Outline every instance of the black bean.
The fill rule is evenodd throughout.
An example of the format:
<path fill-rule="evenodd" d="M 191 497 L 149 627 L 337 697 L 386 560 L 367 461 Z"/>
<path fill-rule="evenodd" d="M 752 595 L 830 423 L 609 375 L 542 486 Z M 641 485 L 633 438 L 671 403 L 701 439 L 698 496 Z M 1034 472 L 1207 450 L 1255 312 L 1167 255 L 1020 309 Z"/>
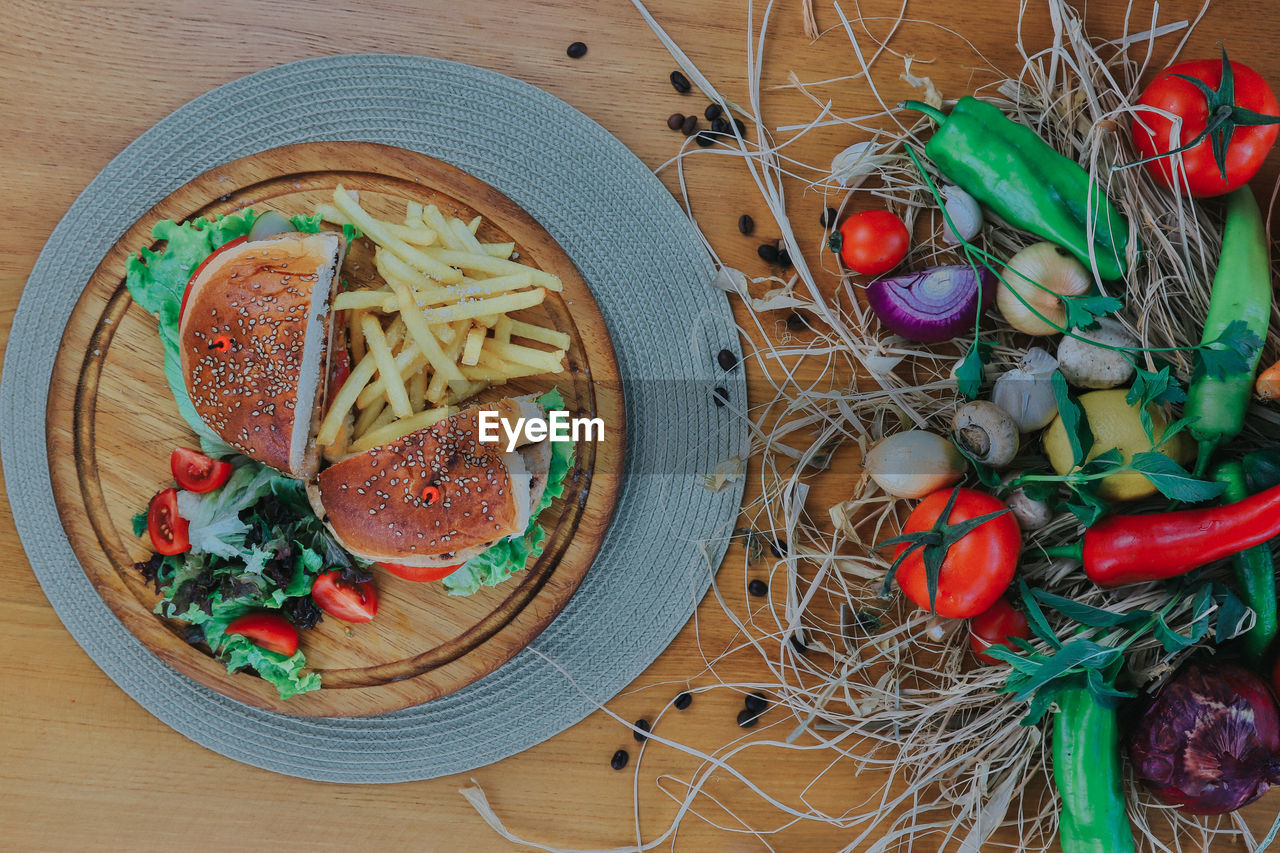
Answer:
<path fill-rule="evenodd" d="M 836 209 L 831 207 L 827 207 L 820 216 L 820 224 L 824 227 L 828 227 L 835 223 L 837 215 Z"/>
<path fill-rule="evenodd" d="M 577 59 L 581 58 L 586 55 L 588 49 L 586 44 L 579 41 L 569 45 L 566 51 L 567 54 L 570 58 Z"/>
<path fill-rule="evenodd" d="M 675 708 L 678 710 L 685 710 L 691 705 L 693 698 L 690 692 L 683 692 L 676 697 L 673 703 Z"/>
<path fill-rule="evenodd" d="M 719 117 L 712 122 L 711 126 L 711 130 L 715 133 L 723 135 L 729 135 L 731 132 L 731 125 L 725 118 Z"/>
<path fill-rule="evenodd" d="M 765 597 L 768 593 L 768 587 L 766 583 L 759 579 L 752 579 L 748 585 L 748 590 L 749 594 L 755 597 Z"/>
<path fill-rule="evenodd" d="M 798 652 L 803 653 L 809 649 L 798 632 L 790 636 L 789 640 L 794 649 Z"/>
<path fill-rule="evenodd" d="M 786 249 L 779 249 L 777 253 L 778 258 L 777 263 L 784 268 L 789 268 L 792 266 L 792 262 L 789 253 Z"/>
<path fill-rule="evenodd" d="M 759 257 L 769 263 L 776 263 L 778 260 L 778 251 L 776 245 L 772 244 L 761 244 L 757 250 Z"/>
<path fill-rule="evenodd" d="M 726 388 L 718 386 L 713 391 L 715 405 L 718 407 L 723 407 L 728 400 L 729 396 Z"/>
<path fill-rule="evenodd" d="M 667 126 L 672 130 L 681 130 L 687 118 L 681 113 L 673 113 L 667 120 Z"/>
<path fill-rule="evenodd" d="M 802 331 L 807 329 L 807 325 L 803 317 L 797 312 L 791 312 L 786 319 L 786 325 L 789 330 L 794 331 Z"/>
<path fill-rule="evenodd" d="M 706 108 L 704 112 L 705 118 L 709 121 L 713 121 L 721 117 L 723 113 L 723 109 L 721 105 L 717 103 L 711 103 Z"/>
<path fill-rule="evenodd" d="M 641 731 L 633 732 L 633 738 L 638 742 L 643 743 L 648 739 L 647 735 L 651 730 L 651 725 L 647 720 L 642 718 L 636 721 L 634 726 Z"/>
<path fill-rule="evenodd" d="M 743 136 L 745 139 L 746 128 L 745 123 L 740 119 L 736 118 L 733 120 L 739 136 Z"/>
<path fill-rule="evenodd" d="M 685 136 L 691 136 L 696 132 L 698 125 L 698 120 L 696 115 L 689 115 L 684 120 L 681 130 Z"/>
<path fill-rule="evenodd" d="M 737 725 L 743 728 L 750 728 L 756 725 L 759 715 L 752 712 L 744 708 L 737 716 Z"/>
<path fill-rule="evenodd" d="M 753 218 L 747 214 L 743 214 L 738 221 L 738 230 L 745 235 L 750 235 L 754 230 L 755 224 Z"/>
<path fill-rule="evenodd" d="M 697 143 L 702 147 L 708 147 L 716 143 L 715 135 L 709 131 L 699 131 L 695 138 Z"/>
<path fill-rule="evenodd" d="M 610 763 L 613 770 L 621 770 L 625 768 L 629 759 L 629 754 L 626 750 L 620 749 L 613 754 Z"/>
<path fill-rule="evenodd" d="M 722 370 L 728 371 L 733 369 L 737 364 L 737 358 L 732 352 L 727 349 L 721 349 L 717 356 L 717 362 Z"/>
<path fill-rule="evenodd" d="M 744 702 L 746 710 L 758 715 L 763 713 L 768 709 L 769 705 L 767 698 L 763 693 L 756 692 L 747 695 Z"/>
<path fill-rule="evenodd" d="M 691 91 L 691 85 L 687 78 L 678 69 L 670 73 L 670 81 L 673 87 L 681 94 L 685 94 Z"/>
<path fill-rule="evenodd" d="M 776 559 L 780 559 L 783 557 L 783 553 L 786 547 L 786 543 L 781 540 L 775 539 L 768 539 L 768 546 L 772 555 Z"/>

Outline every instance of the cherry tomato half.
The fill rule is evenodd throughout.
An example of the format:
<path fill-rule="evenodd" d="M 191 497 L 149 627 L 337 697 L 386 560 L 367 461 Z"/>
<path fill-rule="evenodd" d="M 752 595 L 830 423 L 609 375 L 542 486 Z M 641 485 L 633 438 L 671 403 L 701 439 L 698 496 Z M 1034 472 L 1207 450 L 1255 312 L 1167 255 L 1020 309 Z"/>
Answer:
<path fill-rule="evenodd" d="M 873 209 L 859 212 L 846 218 L 839 227 L 839 248 L 840 256 L 845 265 L 857 273 L 870 276 L 881 275 L 893 269 L 906 257 L 910 244 L 910 235 L 904 223 L 897 215 L 886 209 Z"/>
<path fill-rule="evenodd" d="M 153 548 L 159 553 L 165 555 L 175 555 L 189 550 L 190 544 L 188 536 L 189 523 L 178 514 L 176 489 L 170 488 L 158 492 L 152 499 L 148 507 L 147 529 Z"/>
<path fill-rule="evenodd" d="M 370 622 L 376 614 L 378 606 L 378 598 L 372 582 L 352 584 L 342 580 L 340 571 L 330 571 L 319 574 L 314 581 L 311 592 L 313 600 L 324 612 L 340 620 L 351 623 Z"/>
<path fill-rule="evenodd" d="M 232 621 L 226 628 L 225 634 L 243 636 L 257 646 L 288 657 L 296 653 L 299 645 L 299 635 L 295 626 L 281 614 L 268 612 L 247 613 Z"/>
<path fill-rule="evenodd" d="M 185 312 L 185 307 L 187 303 L 187 298 L 190 292 L 190 284 L 205 268 L 212 260 L 215 257 L 223 251 L 237 245 L 244 243 L 247 239 L 247 235 L 229 241 L 216 249 L 198 265 L 189 277 L 180 305 L 179 322 Z"/>
<path fill-rule="evenodd" d="M 211 459 L 197 451 L 178 446 L 171 454 L 171 470 L 176 481 L 182 489 L 199 493 L 209 492 L 222 486 L 230 476 L 233 467 L 225 461 Z"/>
<path fill-rule="evenodd" d="M 969 641 L 971 648 L 981 663 L 998 665 L 1005 663 L 985 654 L 986 650 L 996 644 L 1014 650 L 1015 646 L 1009 642 L 1009 638 L 1029 639 L 1031 635 L 1028 621 L 1025 615 L 1014 607 L 1006 598 L 1001 597 L 987 610 L 971 618 L 969 623 L 970 633 Z"/>
<path fill-rule="evenodd" d="M 383 562 L 377 564 L 397 577 L 416 582 L 425 582 L 441 580 L 460 568 L 462 564 L 443 567 L 417 567 L 400 564 Z"/>
<path fill-rule="evenodd" d="M 1209 120 L 1209 106 L 1206 96 L 1191 82 L 1176 75 L 1185 75 L 1201 81 L 1215 92 L 1221 86 L 1222 60 L 1194 60 L 1174 64 L 1160 72 L 1140 96 L 1132 125 L 1134 143 L 1143 158 L 1152 157 L 1189 143 L 1204 130 Z M 1205 197 L 1225 194 L 1247 183 L 1257 174 L 1280 132 L 1280 126 L 1272 125 L 1237 126 L 1228 141 L 1225 158 L 1227 180 L 1223 180 L 1209 137 L 1180 155 L 1192 196 Z M 1264 79 L 1251 67 L 1231 61 L 1234 106 L 1273 117 L 1280 111 L 1275 95 Z M 1165 186 L 1174 186 L 1175 155 L 1144 164 L 1149 173 Z M 1181 118 L 1180 136 L 1171 142 L 1174 122 L 1156 112 L 1160 110 Z"/>
<path fill-rule="evenodd" d="M 1007 512 L 978 526 L 950 547 L 942 564 L 936 596 L 936 614 L 948 618 L 968 618 L 978 615 L 992 606 L 1011 584 L 1021 549 L 1021 532 L 1012 514 Z M 922 608 L 929 608 L 929 593 L 922 549 L 916 549 L 903 560 L 896 573 L 896 582 L 908 598 Z M 1005 504 L 989 494 L 966 488 L 959 489 L 947 523 L 954 524 L 1006 509 Z M 913 510 L 903 528 L 904 534 L 926 531 L 934 527 L 951 496 L 952 489 L 942 489 L 929 494 Z M 909 547 L 905 543 L 897 545 L 897 556 Z"/>

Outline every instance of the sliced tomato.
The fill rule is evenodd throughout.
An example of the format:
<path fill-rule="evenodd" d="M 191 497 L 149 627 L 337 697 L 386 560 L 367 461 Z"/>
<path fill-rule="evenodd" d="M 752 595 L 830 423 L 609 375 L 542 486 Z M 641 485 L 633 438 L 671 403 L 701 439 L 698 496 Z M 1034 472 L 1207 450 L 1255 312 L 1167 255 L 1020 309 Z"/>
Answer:
<path fill-rule="evenodd" d="M 161 491 L 154 496 L 149 504 L 147 524 L 148 533 L 154 549 L 159 553 L 165 555 L 175 555 L 189 550 L 190 544 L 188 536 L 189 523 L 178 514 L 176 489 L 170 488 Z"/>
<path fill-rule="evenodd" d="M 281 614 L 268 612 L 247 613 L 232 621 L 225 630 L 225 634 L 243 636 L 256 646 L 290 657 L 297 651 L 299 644 L 299 635 L 295 626 Z"/>
<path fill-rule="evenodd" d="M 1004 662 L 985 654 L 986 650 L 997 644 L 1016 651 L 1014 644 L 1008 641 L 1012 638 L 1030 639 L 1031 634 L 1028 620 L 1022 612 L 1014 608 L 1007 598 L 1001 597 L 988 609 L 970 619 L 970 646 L 981 663 L 998 665 Z"/>
<path fill-rule="evenodd" d="M 185 312 L 185 308 L 190 290 L 191 282 L 202 272 L 212 259 L 225 250 L 237 245 L 244 243 L 247 239 L 247 235 L 229 241 L 216 249 L 197 266 L 189 278 L 183 296 L 180 306 L 179 322 Z"/>
<path fill-rule="evenodd" d="M 376 614 L 378 606 L 378 598 L 372 582 L 352 584 L 342 580 L 340 571 L 330 571 L 319 574 L 313 583 L 311 594 L 314 601 L 325 613 L 345 622 L 354 623 L 370 622 Z"/>
<path fill-rule="evenodd" d="M 233 467 L 228 463 L 220 460 L 215 460 L 189 448 L 178 447 L 171 453 L 171 470 L 176 481 L 182 489 L 199 493 L 209 492 L 222 486 L 230 476 Z"/>
<path fill-rule="evenodd" d="M 377 564 L 394 575 L 409 581 L 422 582 L 441 580 L 460 568 L 462 564 L 443 567 L 416 567 L 384 562 Z"/>
<path fill-rule="evenodd" d="M 345 334 L 341 334 L 336 337 L 336 344 L 330 357 L 329 366 L 329 372 L 324 401 L 326 409 L 329 403 L 345 383 L 351 372 L 351 360 Z M 339 316 L 346 313 L 341 311 Z"/>

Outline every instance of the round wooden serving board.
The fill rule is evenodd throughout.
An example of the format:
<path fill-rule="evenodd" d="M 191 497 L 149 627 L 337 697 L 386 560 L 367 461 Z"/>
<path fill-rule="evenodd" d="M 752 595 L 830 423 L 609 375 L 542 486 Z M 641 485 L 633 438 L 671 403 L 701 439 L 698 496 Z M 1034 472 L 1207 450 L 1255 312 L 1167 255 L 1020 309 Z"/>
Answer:
<path fill-rule="evenodd" d="M 325 142 L 285 146 L 228 163 L 194 179 L 155 206 L 120 239 L 96 268 L 65 330 L 53 375 L 46 423 L 52 481 L 61 519 L 84 570 L 114 614 L 152 651 L 181 672 L 222 694 L 271 711 L 310 716 L 359 716 L 399 710 L 448 694 L 495 670 L 533 640 L 563 608 L 590 567 L 606 532 L 621 480 L 624 415 L 619 371 L 602 315 L 572 261 L 533 218 L 498 191 L 451 166 L 421 154 L 371 143 Z M 132 566 L 149 555 L 148 543 L 132 534 L 131 520 L 156 491 L 172 484 L 167 462 L 173 446 L 199 446 L 178 414 L 162 372 L 162 351 L 154 318 L 133 303 L 124 285 L 125 258 L 143 246 L 160 247 L 150 235 L 157 220 L 208 217 L 248 208 L 307 215 L 340 184 L 359 192 L 362 205 L 377 217 L 401 222 L 407 201 L 437 204 L 446 215 L 482 216 L 481 241 L 514 242 L 521 259 L 560 276 L 565 289 L 517 318 L 556 328 L 572 336 L 565 373 L 521 380 L 489 390 L 482 399 L 560 388 L 570 411 L 605 421 L 605 442 L 580 442 L 564 495 L 539 518 L 549 533 L 545 552 L 536 563 L 503 584 L 468 597 L 450 597 L 439 583 L 411 583 L 377 571 L 380 610 L 374 622 L 349 626 L 330 617 L 302 636 L 309 667 L 321 674 L 323 689 L 282 701 L 272 686 L 247 673 L 228 674 L 222 663 L 182 639 L 182 626 L 152 613 L 158 597 Z M 360 262 L 357 246 L 350 263 Z"/>

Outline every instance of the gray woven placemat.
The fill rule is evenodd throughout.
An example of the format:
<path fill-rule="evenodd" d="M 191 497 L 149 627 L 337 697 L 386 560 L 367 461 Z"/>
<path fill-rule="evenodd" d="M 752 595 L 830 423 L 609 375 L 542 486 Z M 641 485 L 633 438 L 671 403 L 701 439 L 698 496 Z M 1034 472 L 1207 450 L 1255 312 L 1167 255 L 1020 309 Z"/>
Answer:
<path fill-rule="evenodd" d="M 696 541 L 709 538 L 712 564 L 721 560 L 741 497 L 741 483 L 715 494 L 700 487 L 698 476 L 746 446 L 745 425 L 711 403 L 710 387 L 724 385 L 739 405 L 746 394 L 740 369 L 725 373 L 714 364 L 719 348 L 741 354 L 726 298 L 708 286 L 714 268 L 682 211 L 648 168 L 603 128 L 558 99 L 523 82 L 457 63 L 397 55 L 353 55 L 300 61 L 250 75 L 203 95 L 171 114 L 125 149 L 91 182 L 55 229 L 32 271 L 15 317 L 0 384 L 0 451 L 15 522 L 36 577 L 67 629 L 106 674 L 156 717 L 193 740 L 232 759 L 286 774 L 328 781 L 375 783 L 432 778 L 494 762 L 543 741 L 584 718 L 594 707 L 549 658 L 597 702 L 611 698 L 650 664 L 686 622 L 711 579 Z M 85 577 L 58 522 L 50 484 L 43 421 L 30 413 L 45 411 L 56 347 L 77 297 L 101 258 L 139 216 L 186 181 L 222 163 L 274 146 L 314 140 L 364 140 L 400 146 L 443 159 L 493 185 L 528 210 L 563 246 L 585 277 L 605 315 L 627 387 L 627 474 L 608 539 L 575 597 L 533 645 L 545 658 L 525 650 L 492 675 L 448 697 L 394 714 L 351 719 L 301 718 L 265 712 L 221 696 L 177 673 L 145 649 L 108 610 Z"/>

